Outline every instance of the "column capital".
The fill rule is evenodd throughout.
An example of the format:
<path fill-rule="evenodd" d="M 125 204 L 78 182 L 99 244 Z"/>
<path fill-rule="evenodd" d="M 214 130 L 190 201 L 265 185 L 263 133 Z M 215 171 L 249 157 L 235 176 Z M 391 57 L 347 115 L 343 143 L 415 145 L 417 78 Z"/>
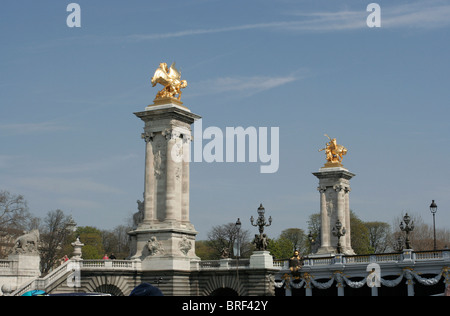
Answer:
<path fill-rule="evenodd" d="M 325 186 L 321 186 L 317 187 L 317 190 L 321 193 L 325 193 L 327 189 L 327 187 Z"/>
<path fill-rule="evenodd" d="M 145 140 L 143 141 L 147 142 L 145 143 L 152 142 L 155 135 L 154 133 L 150 132 L 145 132 L 141 134 L 141 138 Z"/>
<path fill-rule="evenodd" d="M 184 136 L 185 134 L 178 130 L 174 129 L 166 129 L 161 132 L 164 137 L 168 140 L 180 138 L 184 138 Z"/>
<path fill-rule="evenodd" d="M 347 193 L 351 191 L 350 187 L 345 185 L 339 184 L 337 184 L 333 186 L 333 189 L 337 192 L 345 191 L 343 192 L 346 193 Z"/>

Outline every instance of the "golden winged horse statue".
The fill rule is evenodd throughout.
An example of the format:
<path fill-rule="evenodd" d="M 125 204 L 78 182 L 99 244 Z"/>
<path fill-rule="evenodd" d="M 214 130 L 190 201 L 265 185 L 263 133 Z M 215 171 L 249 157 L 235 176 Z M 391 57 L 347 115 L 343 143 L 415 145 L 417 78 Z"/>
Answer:
<path fill-rule="evenodd" d="M 326 161 L 327 159 L 329 165 L 338 164 L 336 165 L 341 165 L 342 160 L 343 156 L 347 154 L 347 148 L 341 145 L 337 144 L 336 138 L 331 139 L 326 133 L 325 136 L 329 138 L 330 141 L 326 144 L 326 147 L 319 150 L 319 152 L 325 150 L 326 156 Z"/>
<path fill-rule="evenodd" d="M 155 87 L 158 83 L 164 86 L 162 90 L 157 93 L 155 100 L 160 99 L 169 98 L 173 98 L 179 100 L 181 99 L 182 89 L 187 87 L 187 80 L 181 80 L 181 74 L 175 67 L 175 63 L 171 64 L 170 69 L 166 63 L 160 63 L 159 68 L 155 72 L 154 76 L 151 80 L 152 86 Z"/>

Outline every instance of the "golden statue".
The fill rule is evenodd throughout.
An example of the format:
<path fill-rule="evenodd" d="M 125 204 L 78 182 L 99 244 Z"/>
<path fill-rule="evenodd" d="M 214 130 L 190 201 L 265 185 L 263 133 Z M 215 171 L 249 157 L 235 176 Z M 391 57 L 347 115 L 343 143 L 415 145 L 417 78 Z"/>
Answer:
<path fill-rule="evenodd" d="M 152 86 L 155 87 L 158 83 L 164 86 L 162 90 L 157 93 L 155 100 L 169 98 L 180 100 L 181 99 L 182 89 L 187 87 L 187 80 L 181 80 L 181 74 L 175 67 L 175 63 L 172 63 L 169 69 L 166 63 L 160 63 L 159 68 L 155 72 L 154 76 L 151 80 Z M 178 97 L 175 96 L 178 95 Z"/>
<path fill-rule="evenodd" d="M 298 278 L 300 273 L 299 271 L 302 267 L 303 259 L 300 255 L 299 251 L 295 249 L 293 257 L 292 256 L 289 260 L 289 268 L 294 278 Z"/>
<path fill-rule="evenodd" d="M 346 155 L 347 151 L 347 150 L 344 146 L 337 144 L 336 138 L 331 139 L 327 134 L 324 135 L 328 137 L 330 141 L 326 144 L 326 148 L 320 149 L 319 152 L 325 150 L 327 163 L 326 162 L 325 167 L 342 167 L 342 160 L 344 155 Z"/>

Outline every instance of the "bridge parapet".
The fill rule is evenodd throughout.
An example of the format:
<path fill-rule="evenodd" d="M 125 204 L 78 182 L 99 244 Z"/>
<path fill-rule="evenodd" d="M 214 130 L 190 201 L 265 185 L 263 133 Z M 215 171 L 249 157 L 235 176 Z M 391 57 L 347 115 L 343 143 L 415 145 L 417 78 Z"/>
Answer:
<path fill-rule="evenodd" d="M 333 281 L 329 281 L 324 285 L 317 280 L 332 280 L 339 281 L 341 276 L 349 287 L 362 286 L 370 272 L 367 268 L 372 264 L 378 264 L 381 269 L 382 284 L 390 286 L 399 282 L 404 278 L 412 276 L 419 282 L 426 284 L 436 284 L 443 276 L 445 284 L 450 283 L 450 277 L 448 273 L 450 265 L 450 250 L 426 251 L 415 252 L 411 250 L 405 250 L 401 253 L 374 254 L 368 255 L 337 255 L 317 257 L 308 257 L 304 259 L 303 266 L 299 272 L 303 283 L 297 284 L 286 279 L 286 275 L 290 275 L 289 260 L 274 260 L 272 271 L 275 275 L 275 279 L 279 280 L 284 279 L 281 283 L 277 282 L 277 288 L 288 284 L 291 288 L 312 283 L 317 288 L 328 288 Z M 50 290 L 60 283 L 70 278 L 74 268 L 87 272 L 91 275 L 98 273 L 103 274 L 107 272 L 117 276 L 125 275 L 132 271 L 143 272 L 141 260 L 69 260 L 46 276 L 32 280 L 21 286 L 12 295 L 19 296 L 27 291 L 39 289 Z M 191 262 L 191 273 L 201 273 L 197 276 L 213 272 L 230 273 L 231 278 L 236 275 L 234 271 L 244 271 L 251 273 L 250 259 L 222 259 L 220 260 L 195 260 Z M 395 282 L 389 279 L 385 279 L 386 276 L 398 276 Z M 421 274 L 432 276 L 437 276 L 430 279 L 422 278 Z M 5 262 L 0 268 L 7 269 L 9 264 Z M 356 278 L 360 281 L 355 282 L 350 278 Z M 412 284 L 409 292 L 413 293 Z"/>
<path fill-rule="evenodd" d="M 278 261 L 277 266 L 282 266 L 276 276 L 276 288 L 286 288 L 286 295 L 290 295 L 292 289 L 305 288 L 307 297 L 313 294 L 311 288 L 324 289 L 330 289 L 334 282 L 338 288 L 338 295 L 344 295 L 344 286 L 355 289 L 361 288 L 367 283 L 376 278 L 380 285 L 387 287 L 395 287 L 401 284 L 402 279 L 407 278 L 407 295 L 411 296 L 415 295 L 414 285 L 417 283 L 423 286 L 430 286 L 437 285 L 442 280 L 442 291 L 450 282 L 449 268 L 450 264 L 450 250 L 424 251 L 415 252 L 406 248 L 402 253 L 396 253 L 346 256 L 338 254 L 337 255 L 317 257 L 313 256 L 304 259 L 302 268 L 295 275 L 291 273 L 287 260 Z M 378 295 L 377 287 L 373 286 L 371 295 Z"/>
<path fill-rule="evenodd" d="M 192 270 L 219 270 L 240 269 L 250 269 L 250 263 L 249 259 L 242 259 L 238 260 L 234 259 L 222 259 L 220 260 L 204 260 L 198 261 L 191 265 Z"/>
<path fill-rule="evenodd" d="M 303 266 L 326 266 L 338 264 L 355 265 L 366 265 L 372 263 L 376 263 L 380 264 L 387 263 L 400 263 L 405 262 L 409 263 L 430 262 L 446 262 L 450 264 L 450 250 L 425 251 L 420 251 L 406 250 L 401 253 L 387 253 L 379 254 L 357 255 L 340 255 L 318 256 L 305 257 L 303 261 Z M 284 259 L 282 260 L 274 260 L 274 266 L 283 269 L 288 269 L 289 265 L 289 259 Z"/>
<path fill-rule="evenodd" d="M 141 270 L 141 260 L 81 260 L 80 263 L 80 269 L 83 270 L 125 270 L 136 271 Z"/>

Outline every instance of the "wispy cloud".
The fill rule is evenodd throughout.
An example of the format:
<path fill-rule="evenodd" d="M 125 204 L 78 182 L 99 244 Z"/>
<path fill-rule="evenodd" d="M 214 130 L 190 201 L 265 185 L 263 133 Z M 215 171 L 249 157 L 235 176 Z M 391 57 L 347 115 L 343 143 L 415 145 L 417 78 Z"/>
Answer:
<path fill-rule="evenodd" d="M 450 25 L 450 3 L 439 1 L 428 0 L 426 1 L 422 1 L 395 6 L 390 8 L 382 9 L 382 26 L 396 28 L 402 27 L 419 28 L 427 29 L 445 27 Z"/>
<path fill-rule="evenodd" d="M 24 177 L 22 178 L 18 178 L 13 181 L 15 186 L 16 185 L 27 188 L 30 190 L 41 192 L 49 192 L 53 194 L 69 194 L 71 195 L 82 192 L 94 193 L 123 194 L 122 190 L 113 187 L 93 180 L 89 178 L 70 178 L 44 177 Z"/>
<path fill-rule="evenodd" d="M 164 33 L 158 34 L 136 34 L 128 36 L 131 39 L 138 40 L 150 40 L 171 38 L 178 37 L 197 35 L 210 34 L 228 32 L 247 30 L 258 29 L 264 29 L 283 28 L 287 27 L 298 22 L 272 22 L 270 23 L 264 23 L 250 24 L 234 26 L 218 28 L 214 28 L 194 29 L 175 32 Z"/>
<path fill-rule="evenodd" d="M 111 169 L 118 168 L 123 165 L 128 163 L 138 158 L 138 154 L 130 154 L 126 155 L 122 155 L 107 157 L 104 159 L 75 164 L 65 164 L 57 166 L 51 166 L 40 168 L 39 171 L 47 174 L 51 173 L 56 174 L 66 174 L 73 173 L 71 174 L 89 173 L 95 171 Z"/>
<path fill-rule="evenodd" d="M 445 27 L 450 25 L 450 4 L 440 1 L 426 0 L 394 5 L 381 5 L 381 24 L 382 28 L 396 29 L 405 28 L 412 28 L 425 29 Z M 317 31 L 333 31 L 363 29 L 367 28 L 366 20 L 370 12 L 366 12 L 365 7 L 361 6 L 361 10 L 347 10 L 332 12 L 318 12 L 308 13 L 300 12 L 291 14 L 305 18 L 305 20 L 289 29 L 298 31 L 304 30 Z"/>
<path fill-rule="evenodd" d="M 0 131 L 11 132 L 9 133 L 20 134 L 36 133 L 43 132 L 50 132 L 66 130 L 68 129 L 68 127 L 57 124 L 53 122 L 43 122 L 39 123 L 24 123 L 4 124 L 0 124 Z"/>
<path fill-rule="evenodd" d="M 359 9 L 350 10 L 315 12 L 289 12 L 289 16 L 296 16 L 297 20 L 247 24 L 214 28 L 204 28 L 162 33 L 144 34 L 137 34 L 129 35 L 128 39 L 139 41 L 154 40 L 190 36 L 242 31 L 251 30 L 287 31 L 306 32 L 330 32 L 363 29 L 367 28 L 366 20 L 370 12 L 366 12 L 366 6 L 362 5 L 357 8 Z M 450 4 L 439 1 L 428 0 L 396 5 L 381 5 L 381 15 L 382 27 L 389 28 L 436 28 L 450 26 Z"/>
<path fill-rule="evenodd" d="M 299 79 L 299 78 L 293 75 L 283 77 L 260 76 L 236 77 L 223 77 L 196 82 L 191 84 L 193 92 L 189 94 L 189 97 L 203 95 L 226 93 L 230 92 L 241 93 L 247 96 L 253 95 L 260 92 L 271 89 L 290 83 Z"/>

